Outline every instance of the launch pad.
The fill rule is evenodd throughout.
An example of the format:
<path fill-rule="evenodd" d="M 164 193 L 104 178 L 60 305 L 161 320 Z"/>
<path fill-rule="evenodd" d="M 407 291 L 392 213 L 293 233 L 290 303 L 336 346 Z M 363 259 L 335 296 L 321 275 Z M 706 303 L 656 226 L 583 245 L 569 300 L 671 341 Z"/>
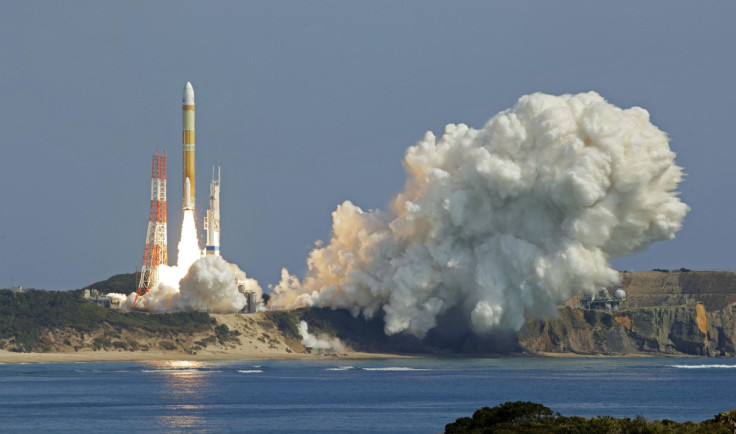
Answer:
<path fill-rule="evenodd" d="M 160 267 L 168 265 L 167 238 L 167 215 L 166 184 L 167 180 L 166 155 L 165 150 L 163 154 L 156 153 L 153 157 L 152 169 L 151 200 L 149 222 L 140 281 L 139 281 L 133 306 L 135 307 L 143 296 L 160 283 Z M 195 220 L 196 193 L 195 162 L 195 98 L 192 84 L 188 81 L 184 88 L 182 102 L 182 210 L 184 214 L 191 213 Z M 215 169 L 213 169 L 209 200 L 210 206 L 204 219 L 204 228 L 207 233 L 207 242 L 204 251 L 199 251 L 199 256 L 220 254 L 220 218 L 219 205 L 220 181 L 220 170 L 218 166 L 215 179 Z M 192 234 L 196 244 L 196 224 Z M 185 263 L 187 269 L 195 259 Z"/>

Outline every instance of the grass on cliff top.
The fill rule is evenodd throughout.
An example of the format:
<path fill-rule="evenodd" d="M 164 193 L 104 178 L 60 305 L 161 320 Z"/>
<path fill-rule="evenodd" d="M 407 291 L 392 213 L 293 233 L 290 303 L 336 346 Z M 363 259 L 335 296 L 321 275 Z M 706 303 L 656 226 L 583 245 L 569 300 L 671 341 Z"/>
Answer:
<path fill-rule="evenodd" d="M 49 330 L 67 328 L 72 328 L 79 332 L 89 333 L 107 324 L 115 328 L 141 329 L 150 332 L 190 333 L 212 329 L 212 320 L 207 313 L 195 312 L 187 312 L 152 314 L 137 312 L 129 312 L 104 308 L 82 299 L 75 292 L 60 292 L 33 290 L 22 293 L 14 293 L 8 290 L 0 290 L 0 339 L 15 339 L 17 350 L 26 352 L 38 350 L 39 338 Z"/>
<path fill-rule="evenodd" d="M 81 295 L 85 289 L 97 289 L 101 294 L 116 293 L 128 294 L 137 290 L 139 274 L 137 273 L 128 273 L 124 274 L 119 274 L 112 276 L 108 279 L 90 284 L 81 289 L 73 291 Z"/>

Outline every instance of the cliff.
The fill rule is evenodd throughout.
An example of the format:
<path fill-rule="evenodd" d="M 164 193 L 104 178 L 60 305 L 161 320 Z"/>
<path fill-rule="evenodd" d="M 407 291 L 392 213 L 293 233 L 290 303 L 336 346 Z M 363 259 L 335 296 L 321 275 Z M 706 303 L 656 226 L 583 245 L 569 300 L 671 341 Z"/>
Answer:
<path fill-rule="evenodd" d="M 690 303 L 686 305 L 628 309 L 611 313 L 603 311 L 587 310 L 568 307 L 560 309 L 560 318 L 543 320 L 529 320 L 517 335 L 519 345 L 528 353 L 565 353 L 619 355 L 630 354 L 650 354 L 716 356 L 736 356 L 734 341 L 736 337 L 736 312 L 733 305 L 717 312 L 708 312 L 703 304 Z"/>
<path fill-rule="evenodd" d="M 736 356 L 736 305 L 729 306 L 719 311 L 709 312 L 701 302 L 684 305 L 634 308 L 611 312 L 562 307 L 557 318 L 539 320 L 529 319 L 518 333 L 502 332 L 490 336 L 478 337 L 469 332 L 456 335 L 448 339 L 436 332 L 430 332 L 426 338 L 420 340 L 408 335 L 385 336 L 382 323 L 380 317 L 367 321 L 361 318 L 353 318 L 347 311 L 310 308 L 279 312 L 279 321 L 274 321 L 273 312 L 268 315 L 285 336 L 298 340 L 298 333 L 290 331 L 299 320 L 308 321 L 311 330 L 337 337 L 355 351 L 410 354 L 417 353 L 446 355 L 461 354 L 465 355 L 563 353 L 585 355 L 657 355 Z"/>
<path fill-rule="evenodd" d="M 83 300 L 75 293 L 32 291 L 20 294 L 0 289 L 0 350 L 19 352 L 133 352 L 162 351 L 191 355 L 221 354 L 274 356 L 288 354 L 306 353 L 298 329 L 299 321 L 307 321 L 310 332 L 338 337 L 350 350 L 371 353 L 422 354 L 477 354 L 562 353 L 597 355 L 622 355 L 637 354 L 662 355 L 736 356 L 736 275 L 732 272 L 654 271 L 639 273 L 621 273 L 627 296 L 624 308 L 616 312 L 578 309 L 575 298 L 560 306 L 558 318 L 528 320 L 519 332 L 502 332 L 480 337 L 446 323 L 432 330 L 421 340 L 406 334 L 385 336 L 380 311 L 374 319 L 353 318 L 348 311 L 310 308 L 245 315 L 212 315 L 190 312 L 151 314 L 107 309 Z M 106 288 L 131 281 L 128 275 L 120 275 L 94 285 Z"/>
<path fill-rule="evenodd" d="M 579 296 L 571 299 L 561 305 L 559 318 L 542 320 L 529 320 L 517 335 L 519 345 L 524 351 L 532 353 L 540 352 L 594 354 L 679 354 L 713 356 L 736 356 L 734 345 L 735 329 L 736 275 L 730 271 L 694 271 L 681 269 L 676 271 L 658 270 L 649 272 L 621 273 L 621 281 L 626 292 L 626 300 L 621 311 L 611 313 L 603 311 L 577 309 Z"/>

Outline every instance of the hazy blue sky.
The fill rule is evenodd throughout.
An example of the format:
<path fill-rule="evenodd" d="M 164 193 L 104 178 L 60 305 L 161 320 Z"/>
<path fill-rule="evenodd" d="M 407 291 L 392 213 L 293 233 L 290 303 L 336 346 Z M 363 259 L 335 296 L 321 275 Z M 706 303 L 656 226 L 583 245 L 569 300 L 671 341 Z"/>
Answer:
<path fill-rule="evenodd" d="M 197 107 L 197 195 L 200 233 L 212 164 L 222 165 L 222 253 L 264 286 L 277 281 L 282 266 L 302 275 L 307 254 L 316 239 L 329 239 L 332 210 L 346 198 L 365 209 L 382 208 L 404 186 L 403 153 L 430 129 L 440 136 L 446 123 L 464 123 L 477 128 L 525 94 L 537 91 L 558 94 L 593 90 L 620 107 L 641 106 L 650 111 L 653 123 L 668 133 L 679 164 L 687 173 L 681 196 L 692 208 L 675 240 L 656 243 L 642 253 L 614 261 L 619 269 L 644 270 L 655 268 L 732 269 L 736 260 L 736 208 L 733 191 L 736 180 L 736 60 L 736 2 L 629 1 L 387 2 L 348 1 L 292 2 L 155 2 L 3 1 L 0 17 L 0 179 L 0 288 L 14 284 L 49 289 L 72 289 L 140 267 L 148 222 L 151 155 L 160 147 L 169 154 L 169 255 L 175 258 L 181 220 L 181 93 L 186 80 L 194 83 Z"/>

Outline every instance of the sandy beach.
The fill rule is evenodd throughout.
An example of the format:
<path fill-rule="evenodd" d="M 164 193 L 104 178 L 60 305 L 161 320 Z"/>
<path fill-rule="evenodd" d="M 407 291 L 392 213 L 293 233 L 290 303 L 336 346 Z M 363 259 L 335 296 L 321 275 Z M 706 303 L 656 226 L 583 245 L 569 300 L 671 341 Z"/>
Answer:
<path fill-rule="evenodd" d="M 294 360 L 301 359 L 324 360 L 360 359 L 385 358 L 406 358 L 406 355 L 353 352 L 336 355 L 323 355 L 304 353 L 263 352 L 255 351 L 207 351 L 192 355 L 166 351 L 84 351 L 64 353 L 19 353 L 0 350 L 0 363 L 6 364 L 23 363 L 63 363 L 86 362 L 122 362 L 167 360 L 174 361 L 178 360 L 193 361 L 214 361 L 223 360 L 227 361 L 250 360 Z"/>
<path fill-rule="evenodd" d="M 231 349 L 220 351 L 205 351 L 195 354 L 188 354 L 171 351 L 87 351 L 56 353 L 20 353 L 0 350 L 0 363 L 6 364 L 25 363 L 56 363 L 101 362 L 169 361 L 217 361 L 282 360 L 339 360 L 362 359 L 412 358 L 423 357 L 443 357 L 443 355 L 429 355 L 421 354 L 414 355 L 379 353 L 351 352 L 327 355 L 304 353 L 289 353 L 278 351 L 265 351 L 249 349 Z M 662 354 L 643 354 L 639 353 L 610 355 L 566 353 L 558 353 L 540 352 L 542 353 L 515 355 L 519 357 L 578 358 L 633 358 L 668 357 Z M 444 355 L 449 358 L 464 357 L 477 358 L 514 357 L 514 355 L 488 355 L 469 354 L 465 355 Z M 687 357 L 680 354 L 672 357 Z"/>
<path fill-rule="evenodd" d="M 285 336 L 260 314 L 245 315 L 211 314 L 218 325 L 226 325 L 231 332 L 238 333 L 230 339 L 220 342 L 208 331 L 194 334 L 162 335 L 141 330 L 117 330 L 106 327 L 82 336 L 78 332 L 68 329 L 50 331 L 44 338 L 49 344 L 49 350 L 44 352 L 18 352 L 0 349 L 0 363 L 111 362 L 152 361 L 277 360 L 311 359 L 316 360 L 333 359 L 403 358 L 408 355 L 356 352 L 347 347 L 337 352 L 333 350 L 324 353 L 316 351 L 310 353 L 299 340 Z M 116 348 L 112 345 L 94 346 L 95 341 L 106 338 L 111 341 L 135 341 L 139 348 Z"/>

